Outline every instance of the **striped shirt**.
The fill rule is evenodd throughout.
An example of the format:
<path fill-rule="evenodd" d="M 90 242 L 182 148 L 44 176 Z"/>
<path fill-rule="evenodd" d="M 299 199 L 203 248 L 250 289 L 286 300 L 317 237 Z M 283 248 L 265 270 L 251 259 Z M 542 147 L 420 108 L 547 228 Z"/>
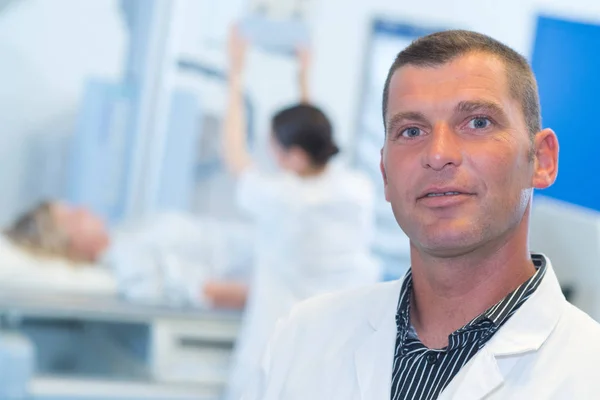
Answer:
<path fill-rule="evenodd" d="M 391 400 L 435 400 L 459 371 L 536 290 L 543 278 L 546 268 L 544 256 L 532 254 L 532 260 L 537 270 L 534 275 L 502 300 L 461 328 L 449 335 L 448 346 L 442 349 L 429 349 L 422 344 L 410 322 L 409 315 L 412 284 L 412 275 L 409 269 L 402 287 L 396 318 L 397 328 L 397 335 L 392 378 Z"/>

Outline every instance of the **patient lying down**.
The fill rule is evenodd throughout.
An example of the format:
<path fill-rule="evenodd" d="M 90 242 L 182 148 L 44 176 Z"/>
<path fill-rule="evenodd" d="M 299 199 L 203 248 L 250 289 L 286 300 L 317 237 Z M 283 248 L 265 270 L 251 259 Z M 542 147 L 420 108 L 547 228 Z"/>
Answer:
<path fill-rule="evenodd" d="M 131 300 L 148 303 L 244 308 L 246 294 L 246 279 L 251 261 L 250 232 L 243 225 L 199 218 L 179 213 L 166 213 L 157 216 L 150 221 L 145 221 L 110 232 L 102 219 L 86 208 L 72 206 L 62 202 L 45 202 L 20 216 L 0 237 L 0 287 L 71 291 L 89 293 L 119 294 Z M 231 254 L 231 248 L 238 250 Z"/>

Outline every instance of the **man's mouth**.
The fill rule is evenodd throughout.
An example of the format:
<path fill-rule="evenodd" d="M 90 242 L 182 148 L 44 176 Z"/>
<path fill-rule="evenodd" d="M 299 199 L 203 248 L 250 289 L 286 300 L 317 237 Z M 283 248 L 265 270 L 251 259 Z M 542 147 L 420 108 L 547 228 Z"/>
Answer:
<path fill-rule="evenodd" d="M 434 193 L 429 193 L 424 196 L 425 197 L 432 197 L 447 196 L 451 196 L 455 195 L 466 194 L 464 193 L 453 191 L 448 191 L 450 192 Z"/>

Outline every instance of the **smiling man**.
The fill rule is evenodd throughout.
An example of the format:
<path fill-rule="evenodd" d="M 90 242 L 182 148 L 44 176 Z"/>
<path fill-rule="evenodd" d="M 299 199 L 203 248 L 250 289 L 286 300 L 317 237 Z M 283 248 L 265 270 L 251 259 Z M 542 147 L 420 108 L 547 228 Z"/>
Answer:
<path fill-rule="evenodd" d="M 554 183 L 558 170 L 558 139 L 551 129 L 542 129 L 536 81 L 526 60 L 512 49 L 484 35 L 466 31 L 447 31 L 420 38 L 399 54 L 390 69 L 383 96 L 383 114 L 386 130 L 380 165 L 387 197 L 398 223 L 411 240 L 411 269 L 401 281 L 379 284 L 359 290 L 313 299 L 296 308 L 275 333 L 256 384 L 248 390 L 247 399 L 323 400 L 482 399 L 596 399 L 600 394 L 596 364 L 600 356 L 600 326 L 564 299 L 549 259 L 528 251 L 529 218 L 533 189 L 544 189 Z"/>

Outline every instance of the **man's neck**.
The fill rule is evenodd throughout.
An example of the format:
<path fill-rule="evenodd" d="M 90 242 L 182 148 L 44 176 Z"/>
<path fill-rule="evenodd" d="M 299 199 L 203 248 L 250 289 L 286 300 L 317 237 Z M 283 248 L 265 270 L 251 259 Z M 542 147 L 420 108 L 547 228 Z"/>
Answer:
<path fill-rule="evenodd" d="M 424 345 L 430 348 L 444 348 L 448 343 L 448 335 L 460 328 L 498 302 L 536 273 L 530 257 L 525 239 L 514 237 L 499 244 L 491 244 L 480 249 L 458 257 L 448 258 L 438 258 L 430 256 L 411 245 L 411 258 L 413 281 L 410 315 L 411 321 Z"/>

